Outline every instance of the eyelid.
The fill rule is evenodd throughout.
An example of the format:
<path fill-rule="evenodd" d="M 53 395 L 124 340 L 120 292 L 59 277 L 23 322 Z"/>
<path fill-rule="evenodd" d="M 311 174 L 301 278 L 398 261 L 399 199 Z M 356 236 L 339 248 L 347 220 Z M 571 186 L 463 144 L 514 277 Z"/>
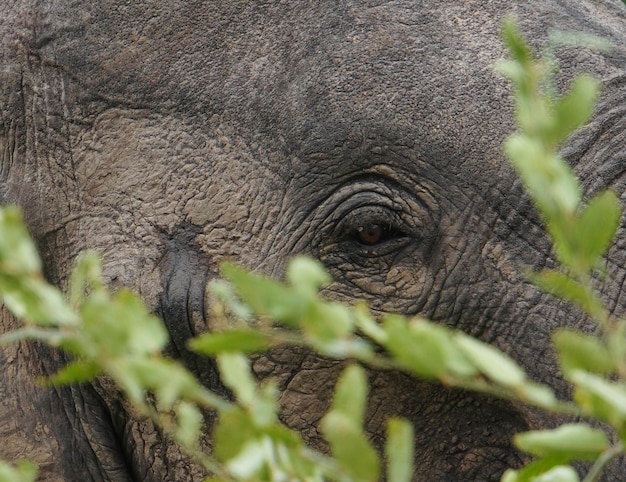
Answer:
<path fill-rule="evenodd" d="M 336 189 L 322 201 L 310 213 L 310 221 L 301 225 L 305 229 L 296 243 L 302 242 L 302 250 L 307 245 L 314 246 L 313 251 L 325 256 L 330 253 L 340 254 L 359 253 L 366 256 L 386 255 L 388 248 L 392 252 L 411 242 L 418 242 L 420 249 L 425 249 L 436 236 L 438 211 L 437 204 L 427 188 L 415 186 L 410 190 L 394 181 L 386 179 L 360 178 L 346 182 Z M 353 234 L 358 226 L 369 222 L 388 225 L 402 234 L 379 245 L 369 246 L 357 243 Z M 306 236 L 304 232 L 308 232 L 311 236 Z"/>

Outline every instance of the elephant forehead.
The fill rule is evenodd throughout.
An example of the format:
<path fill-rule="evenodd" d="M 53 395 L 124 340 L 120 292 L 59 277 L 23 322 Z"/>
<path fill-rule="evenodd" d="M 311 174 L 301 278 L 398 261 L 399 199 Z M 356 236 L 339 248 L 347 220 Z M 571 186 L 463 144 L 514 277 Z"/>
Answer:
<path fill-rule="evenodd" d="M 69 72 L 81 87 L 115 102 L 205 114 L 228 112 L 240 121 L 267 126 L 280 121 L 283 128 L 304 123 L 306 109 L 328 110 L 330 100 L 343 117 L 352 115 L 362 120 L 410 123 L 436 123 L 456 126 L 450 119 L 460 116 L 479 117 L 488 101 L 492 113 L 501 107 L 491 91 L 496 83 L 491 64 L 501 55 L 497 31 L 503 17 L 511 7 L 508 2 L 471 1 L 443 8 L 438 1 L 399 0 L 388 2 L 323 1 L 305 5 L 298 2 L 216 2 L 178 0 L 135 2 L 116 0 L 56 0 L 42 11 L 34 44 L 45 60 Z M 449 113 L 446 121 L 441 119 L 442 110 Z"/>
<path fill-rule="evenodd" d="M 212 125 L 210 136 L 193 124 L 185 124 L 181 119 L 151 113 L 143 110 L 109 109 L 95 120 L 92 126 L 74 141 L 74 174 L 84 204 L 88 206 L 108 207 L 114 210 L 131 207 L 164 232 L 169 232 L 182 221 L 197 226 L 211 226 L 212 230 L 248 222 L 251 215 L 250 206 L 261 203 L 258 196 L 271 197 L 272 193 L 278 194 L 278 180 L 272 170 L 268 169 L 268 155 L 257 150 L 253 152 L 245 145 L 239 144 L 236 136 L 217 125 Z M 271 203 L 279 205 L 279 199 L 273 199 Z M 263 182 L 252 182 L 258 178 Z M 236 162 L 237 169 L 231 169 Z"/>
<path fill-rule="evenodd" d="M 217 109 L 249 102 L 267 103 L 285 101 L 284 95 L 320 95 L 325 87 L 348 94 L 363 91 L 361 100 L 371 101 L 366 94 L 373 90 L 411 91 L 418 79 L 424 91 L 426 86 L 464 86 L 478 60 L 481 68 L 499 54 L 494 50 L 501 14 L 481 8 L 442 9 L 437 5 L 423 5 L 430 2 L 389 2 L 383 5 L 347 2 L 320 2 L 307 6 L 281 1 L 274 5 L 258 2 L 124 2 L 113 0 L 81 2 L 58 0 L 46 12 L 36 44 L 48 59 L 71 72 L 83 86 L 126 101 L 147 102 L 188 101 L 171 103 L 187 109 Z M 483 26 L 479 32 L 467 27 L 477 23 Z M 445 83 L 437 77 L 445 73 Z"/>
<path fill-rule="evenodd" d="M 117 0 L 89 1 L 57 0 L 46 10 L 37 44 L 42 57 L 69 74 L 73 87 L 110 103 L 195 118 L 198 126 L 215 114 L 239 128 L 241 136 L 275 149 L 286 150 L 305 163 L 296 172 L 306 172 L 323 157 L 335 164 L 337 155 L 320 156 L 316 154 L 370 140 L 369 144 L 407 144 L 445 150 L 445 159 L 485 163 L 485 152 L 498 152 L 508 105 L 505 83 L 493 73 L 493 63 L 501 54 L 497 32 L 506 7 L 469 2 L 442 10 L 438 2 L 414 1 L 375 2 L 328 1 L 305 5 L 295 2 L 240 2 L 170 1 L 124 2 Z"/>

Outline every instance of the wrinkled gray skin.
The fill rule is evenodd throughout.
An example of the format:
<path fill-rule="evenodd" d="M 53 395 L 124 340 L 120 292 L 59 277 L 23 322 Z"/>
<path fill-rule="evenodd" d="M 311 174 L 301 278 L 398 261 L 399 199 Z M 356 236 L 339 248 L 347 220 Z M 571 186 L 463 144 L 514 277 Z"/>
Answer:
<path fill-rule="evenodd" d="M 604 89 L 594 121 L 563 148 L 589 194 L 610 185 L 623 197 L 626 180 L 626 11 L 620 0 L 508 2 L 504 1 L 335 0 L 295 1 L 145 0 L 3 0 L 0 5 L 0 179 L 3 201 L 21 205 L 44 258 L 48 279 L 63 287 L 75 256 L 87 247 L 103 253 L 105 278 L 113 288 L 124 285 L 136 288 L 165 322 L 172 336 L 171 355 L 182 359 L 209 387 L 222 391 L 212 363 L 187 353 L 184 340 L 207 329 L 204 288 L 225 258 L 279 277 L 290 255 L 307 252 L 321 259 L 335 277 L 327 295 L 344 300 L 367 299 L 375 310 L 420 313 L 497 345 L 525 365 L 532 376 L 568 393 L 555 370 L 548 335 L 559 324 L 590 327 L 582 314 L 540 293 L 521 278 L 520 269 L 554 263 L 540 223 L 501 152 L 502 139 L 513 129 L 508 85 L 491 67 L 504 53 L 497 34 L 505 14 L 515 11 L 525 32 L 540 47 L 551 27 L 599 34 L 618 46 L 608 55 L 575 48 L 560 51 L 559 86 L 566 86 L 576 72 L 588 70 L 603 80 Z M 62 355 L 30 342 L 0 351 L 0 457 L 30 457 L 40 464 L 43 481 L 201 480 L 201 473 L 147 421 L 137 419 L 107 382 L 71 388 L 35 387 L 33 377 L 54 372 L 65 361 Z M 366 428 L 375 444 L 382 444 L 385 420 L 396 413 L 416 424 L 416 481 L 496 480 L 506 467 L 519 465 L 524 459 L 511 447 L 510 436 L 517 431 L 554 424 L 555 420 L 524 407 L 417 381 L 398 373 L 373 372 Z M 317 427 L 341 364 L 289 348 L 260 358 L 253 364 L 258 375 L 278 378 L 285 423 L 299 430 L 312 446 L 325 448 Z M 626 240 L 623 228 L 607 262 L 612 281 L 603 294 L 617 315 L 625 312 Z M 363 246 L 357 229 L 373 224 L 388 226 L 380 243 Z M 1 313 L 3 330 L 18 326 L 6 312 Z M 617 466 L 612 481 L 625 477 Z"/>

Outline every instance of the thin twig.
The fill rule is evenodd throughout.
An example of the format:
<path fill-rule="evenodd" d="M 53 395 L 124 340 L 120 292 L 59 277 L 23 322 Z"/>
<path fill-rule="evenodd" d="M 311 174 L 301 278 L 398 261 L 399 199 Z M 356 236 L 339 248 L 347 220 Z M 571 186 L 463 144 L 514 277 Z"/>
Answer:
<path fill-rule="evenodd" d="M 601 454 L 599 458 L 595 462 L 586 476 L 582 482 L 596 482 L 608 464 L 616 457 L 624 453 L 624 447 L 620 442 L 616 445 L 611 447 Z"/>

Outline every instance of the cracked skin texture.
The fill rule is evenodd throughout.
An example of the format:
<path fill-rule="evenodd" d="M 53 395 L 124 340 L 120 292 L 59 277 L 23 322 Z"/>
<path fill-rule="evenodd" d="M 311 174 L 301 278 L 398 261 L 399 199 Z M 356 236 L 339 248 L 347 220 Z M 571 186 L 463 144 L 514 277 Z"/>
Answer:
<path fill-rule="evenodd" d="M 554 263 L 539 222 L 501 153 L 501 141 L 512 129 L 508 85 L 492 71 L 493 63 L 504 54 L 497 34 L 504 15 L 515 12 L 525 33 L 540 47 L 551 27 L 581 31 L 608 37 L 616 46 L 609 54 L 569 48 L 559 52 L 558 86 L 565 87 L 576 73 L 589 70 L 602 80 L 604 89 L 593 122 L 568 142 L 563 151 L 580 176 L 587 194 L 608 186 L 625 193 L 626 97 L 626 12 L 619 0 L 518 2 L 492 1 L 438 2 L 423 0 L 302 2 L 166 0 L 5 0 L 0 6 L 0 200 L 21 205 L 44 258 L 47 278 L 63 287 L 75 256 L 87 247 L 102 253 L 106 280 L 112 287 L 131 286 L 163 318 L 173 339 L 170 350 L 214 390 L 223 390 L 212 364 L 185 351 L 184 340 L 209 328 L 203 290 L 224 258 L 279 277 L 289 256 L 304 252 L 320 258 L 336 279 L 326 295 L 342 300 L 366 299 L 377 312 L 420 313 L 497 345 L 523 364 L 534 378 L 555 385 L 565 397 L 567 390 L 554 370 L 548 335 L 560 323 L 587 329 L 590 323 L 579 313 L 539 293 L 519 276 L 520 266 L 541 267 Z M 44 481 L 194 481 L 203 475 L 148 422 L 135 417 L 106 378 L 86 387 L 44 388 L 33 385 L 35 376 L 51 373 L 65 362 L 64 356 L 32 342 L 0 350 L 0 456 L 10 459 L 29 457 L 39 463 Z M 523 407 L 410 379 L 402 374 L 372 371 L 366 430 L 380 447 L 387 417 L 400 414 L 416 424 L 415 481 L 497 480 L 504 469 L 523 461 L 509 443 L 515 431 L 554 425 L 558 421 Z M 342 365 L 297 349 L 282 349 L 254 359 L 256 375 L 278 379 L 284 422 L 300 431 L 311 446 L 326 448 L 317 428 Z M 626 238 L 623 227 L 607 259 L 612 282 L 603 293 L 613 311 L 624 314 Z M 385 241 L 369 246 L 358 241 L 359 226 L 390 226 Z M 17 324 L 4 310 L 0 316 L 3 331 Z M 620 479 L 625 467 L 617 465 L 608 480 Z"/>

